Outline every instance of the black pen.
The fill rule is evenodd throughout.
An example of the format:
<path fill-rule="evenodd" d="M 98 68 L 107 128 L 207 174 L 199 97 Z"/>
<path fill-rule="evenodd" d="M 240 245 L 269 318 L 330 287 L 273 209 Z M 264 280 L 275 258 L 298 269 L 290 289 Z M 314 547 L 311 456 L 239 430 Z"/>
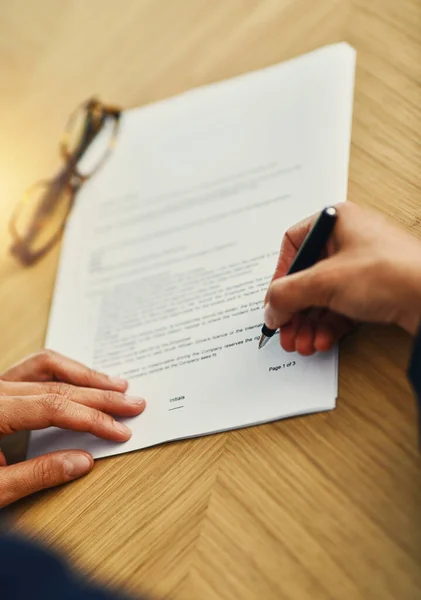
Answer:
<path fill-rule="evenodd" d="M 326 245 L 334 227 L 337 217 L 337 210 L 333 207 L 327 207 L 322 211 L 306 237 L 287 273 L 287 275 L 293 274 L 311 267 L 318 261 Z M 262 348 L 277 331 L 269 328 L 264 323 L 258 347 Z"/>

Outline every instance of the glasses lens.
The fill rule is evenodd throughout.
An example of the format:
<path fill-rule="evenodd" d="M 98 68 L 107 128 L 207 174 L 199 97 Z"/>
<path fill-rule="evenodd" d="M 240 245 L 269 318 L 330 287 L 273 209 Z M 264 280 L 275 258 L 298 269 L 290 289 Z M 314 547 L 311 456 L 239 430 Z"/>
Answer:
<path fill-rule="evenodd" d="M 88 109 L 85 105 L 76 109 L 70 116 L 64 132 L 63 141 L 63 151 L 67 157 L 72 156 L 79 148 L 83 138 L 88 116 Z"/>
<path fill-rule="evenodd" d="M 76 162 L 77 173 L 83 177 L 89 177 L 98 169 L 106 159 L 113 145 L 116 136 L 117 120 L 114 116 L 106 113 L 99 103 L 92 102 L 87 105 L 81 107 L 72 114 L 68 122 L 64 135 L 62 147 L 64 155 L 68 159 L 74 158 Z"/>
<path fill-rule="evenodd" d="M 24 246 L 28 254 L 38 254 L 49 248 L 52 243 L 59 237 L 70 209 L 73 196 L 72 190 L 68 187 L 63 188 L 57 184 L 40 182 L 28 190 L 18 206 L 12 222 L 12 232 L 20 246 Z"/>

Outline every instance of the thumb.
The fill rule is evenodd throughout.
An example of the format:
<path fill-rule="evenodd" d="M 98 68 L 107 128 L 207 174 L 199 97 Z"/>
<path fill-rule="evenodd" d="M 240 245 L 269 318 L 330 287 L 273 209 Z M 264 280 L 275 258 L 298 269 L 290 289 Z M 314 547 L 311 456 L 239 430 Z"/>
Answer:
<path fill-rule="evenodd" d="M 0 466 L 0 508 L 38 491 L 63 484 L 87 474 L 93 467 L 93 459 L 89 454 L 82 451 L 68 451 L 64 452 L 56 452 L 45 455 L 11 466 Z"/>
<path fill-rule="evenodd" d="M 311 268 L 292 275 L 287 275 L 272 282 L 269 288 L 267 298 L 268 302 L 265 307 L 265 324 L 272 329 L 277 329 L 290 321 L 294 314 L 313 307 L 332 308 L 332 301 L 338 285 L 337 276 L 338 271 L 335 259 L 330 258 L 321 261 Z"/>

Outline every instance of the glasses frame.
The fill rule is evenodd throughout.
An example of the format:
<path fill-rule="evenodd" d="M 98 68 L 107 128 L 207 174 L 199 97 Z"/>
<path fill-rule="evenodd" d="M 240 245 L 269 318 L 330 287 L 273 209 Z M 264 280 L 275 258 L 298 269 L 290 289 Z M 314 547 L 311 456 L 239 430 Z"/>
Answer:
<path fill-rule="evenodd" d="M 67 219 L 74 203 L 75 196 L 85 181 L 92 177 L 105 163 L 115 146 L 118 134 L 121 112 L 119 107 L 105 105 L 95 98 L 91 98 L 76 108 L 70 115 L 60 142 L 60 153 L 65 162 L 64 166 L 52 180 L 41 180 L 30 187 L 24 194 L 13 213 L 9 223 L 9 231 L 12 237 L 10 251 L 23 265 L 28 266 L 32 265 L 51 250 L 60 239 L 63 233 Z M 107 149 L 98 164 L 87 175 L 78 170 L 78 164 L 91 144 L 109 120 L 113 121 L 111 136 Z M 62 222 L 53 236 L 38 250 L 31 249 L 31 244 L 35 237 L 44 226 L 49 216 L 60 201 L 66 197 L 68 193 L 68 205 Z M 18 220 L 22 210 L 30 200 L 35 189 L 41 186 L 45 189 L 25 235 L 21 236 L 17 227 Z M 82 111 L 86 112 L 79 143 L 73 151 L 69 151 L 71 132 L 78 115 Z"/>

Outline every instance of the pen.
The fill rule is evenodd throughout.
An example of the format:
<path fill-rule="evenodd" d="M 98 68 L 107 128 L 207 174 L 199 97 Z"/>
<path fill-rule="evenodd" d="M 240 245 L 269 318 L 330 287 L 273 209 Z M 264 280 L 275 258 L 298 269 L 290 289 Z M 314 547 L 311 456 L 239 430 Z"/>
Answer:
<path fill-rule="evenodd" d="M 286 275 L 293 274 L 311 267 L 318 261 L 329 239 L 337 218 L 337 210 L 333 207 L 327 207 L 322 211 L 303 242 L 294 259 Z M 262 328 L 261 336 L 259 341 L 258 348 L 262 348 L 277 331 L 269 328 L 264 324 Z"/>

